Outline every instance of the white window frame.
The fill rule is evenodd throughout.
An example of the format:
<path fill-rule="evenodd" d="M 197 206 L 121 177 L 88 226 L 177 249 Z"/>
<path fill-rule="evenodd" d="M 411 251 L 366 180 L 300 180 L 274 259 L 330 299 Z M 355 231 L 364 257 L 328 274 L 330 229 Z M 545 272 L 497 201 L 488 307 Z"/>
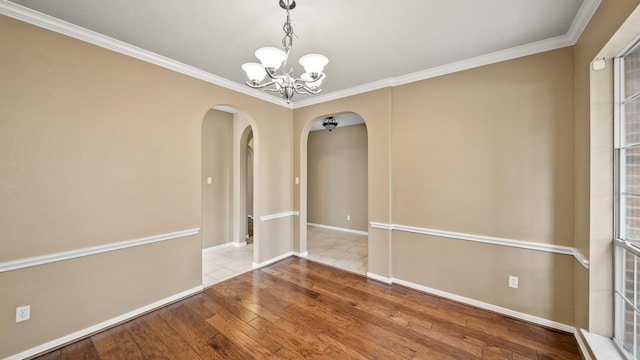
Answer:
<path fill-rule="evenodd" d="M 628 146 L 623 144 L 625 137 L 625 101 L 638 98 L 624 99 L 625 77 L 624 58 L 632 51 L 640 47 L 640 39 L 636 39 L 619 54 L 614 60 L 614 207 L 614 289 L 613 299 L 614 315 L 614 341 L 624 355 L 629 359 L 640 360 L 640 320 L 640 295 L 638 289 L 638 267 L 640 263 L 640 241 L 631 241 L 626 238 L 626 230 L 625 187 L 626 149 L 637 145 Z M 625 327 L 625 304 L 630 305 L 634 312 L 633 321 L 633 342 L 631 351 L 624 348 L 623 339 L 618 338 L 624 335 Z M 627 298 L 625 271 L 627 266 L 625 255 L 626 251 L 633 255 L 633 287 L 631 299 Z"/>

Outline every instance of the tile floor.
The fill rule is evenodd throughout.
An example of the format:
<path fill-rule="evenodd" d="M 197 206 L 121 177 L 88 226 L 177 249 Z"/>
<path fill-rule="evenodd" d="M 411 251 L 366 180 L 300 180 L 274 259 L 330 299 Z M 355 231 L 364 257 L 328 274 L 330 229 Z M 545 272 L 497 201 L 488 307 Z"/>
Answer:
<path fill-rule="evenodd" d="M 208 287 L 214 284 L 241 274 L 248 271 L 252 270 L 253 256 L 253 244 L 240 247 L 229 246 L 224 248 L 215 250 L 210 252 L 203 252 L 203 286 Z"/>
<path fill-rule="evenodd" d="M 308 259 L 321 263 L 364 275 L 367 273 L 368 255 L 368 236 L 337 231 L 316 227 L 309 226 L 307 231 Z M 203 286 L 207 287 L 251 270 L 253 262 L 253 243 L 240 247 L 230 246 L 212 251 L 203 253 Z"/>
<path fill-rule="evenodd" d="M 309 226 L 307 229 L 307 237 L 308 259 L 345 270 L 361 274 L 366 275 L 368 267 L 368 236 L 326 229 L 318 227 Z"/>

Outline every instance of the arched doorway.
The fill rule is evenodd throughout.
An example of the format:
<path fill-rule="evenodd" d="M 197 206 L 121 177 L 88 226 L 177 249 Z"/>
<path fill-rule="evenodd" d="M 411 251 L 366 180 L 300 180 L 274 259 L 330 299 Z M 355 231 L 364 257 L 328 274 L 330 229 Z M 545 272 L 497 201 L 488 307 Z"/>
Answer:
<path fill-rule="evenodd" d="M 252 269 L 254 257 L 254 244 L 257 240 L 257 225 L 252 227 L 252 241 L 248 245 L 249 229 L 249 216 L 253 214 L 253 199 L 255 179 L 254 163 L 253 159 L 258 156 L 257 139 L 250 116 L 231 106 L 216 106 L 207 112 L 203 118 L 202 133 L 202 219 L 201 227 L 203 256 L 203 285 L 206 287 Z"/>
<path fill-rule="evenodd" d="M 309 259 L 366 275 L 368 267 L 368 136 L 365 120 L 356 113 L 342 113 L 322 117 L 313 121 L 306 135 L 306 195 L 307 233 L 307 255 Z M 339 125 L 330 132 L 323 127 L 323 121 L 331 116 Z"/>

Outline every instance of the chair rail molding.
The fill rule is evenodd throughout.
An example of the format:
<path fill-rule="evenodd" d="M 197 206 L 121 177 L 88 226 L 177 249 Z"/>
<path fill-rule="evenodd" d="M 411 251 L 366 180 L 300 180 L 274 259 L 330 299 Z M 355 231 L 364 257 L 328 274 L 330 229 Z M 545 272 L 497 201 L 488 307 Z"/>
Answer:
<path fill-rule="evenodd" d="M 589 269 L 589 260 L 576 248 L 565 246 L 510 239 L 487 236 L 432 229 L 403 225 L 379 223 L 375 222 L 370 222 L 371 228 L 395 231 L 400 231 L 449 238 L 458 240 L 478 242 L 481 243 L 519 248 L 553 253 L 573 256 L 584 268 Z"/>
<path fill-rule="evenodd" d="M 0 262 L 0 273 L 10 271 L 61 261 L 113 251 L 165 241 L 198 234 L 200 229 L 194 228 L 185 230 L 157 235 L 130 240 L 67 251 L 54 253 L 45 255 Z"/>

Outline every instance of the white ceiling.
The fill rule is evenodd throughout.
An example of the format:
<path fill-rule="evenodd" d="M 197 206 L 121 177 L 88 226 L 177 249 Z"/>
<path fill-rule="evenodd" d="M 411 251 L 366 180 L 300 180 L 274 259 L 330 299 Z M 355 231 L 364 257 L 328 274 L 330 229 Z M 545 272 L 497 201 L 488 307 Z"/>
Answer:
<path fill-rule="evenodd" d="M 299 57 L 307 53 L 320 53 L 326 55 L 330 61 L 325 70 L 328 76 L 322 86 L 324 97 L 364 89 L 381 80 L 408 78 L 415 74 L 426 78 L 431 70 L 479 58 L 489 62 L 570 45 L 574 42 L 598 4 L 599 0 L 369 0 L 297 0 L 297 6 L 291 13 L 293 28 L 297 36 L 294 40 L 291 58 L 296 65 Z M 53 1 L 31 0 L 0 0 L 0 5 L 15 3 L 215 75 L 233 83 L 244 84 L 245 76 L 240 67 L 245 62 L 255 61 L 254 51 L 261 46 L 280 46 L 285 13 L 278 5 L 278 0 L 57 0 Z M 294 102 L 306 99 L 305 95 L 295 95 Z M 294 74 L 301 74 L 299 65 Z M 495 55 L 506 54 L 503 59 Z"/>

